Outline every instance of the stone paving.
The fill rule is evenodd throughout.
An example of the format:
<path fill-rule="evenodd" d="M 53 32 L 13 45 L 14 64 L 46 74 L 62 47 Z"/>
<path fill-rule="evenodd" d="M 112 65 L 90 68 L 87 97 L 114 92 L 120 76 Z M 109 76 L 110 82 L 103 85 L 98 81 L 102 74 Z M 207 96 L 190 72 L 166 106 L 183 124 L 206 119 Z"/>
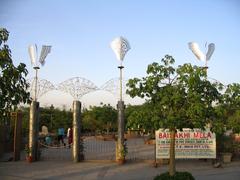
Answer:
<path fill-rule="evenodd" d="M 115 147 L 113 142 L 104 141 L 101 151 L 96 151 L 98 145 L 94 143 L 90 143 L 86 160 L 85 162 L 75 163 L 71 162 L 71 149 L 67 148 L 57 149 L 44 149 L 43 152 L 41 161 L 31 163 L 27 163 L 24 159 L 24 152 L 22 152 L 21 161 L 16 162 L 8 161 L 11 160 L 11 154 L 6 154 L 6 156 L 0 159 L 0 180 L 8 180 L 53 179 L 94 180 L 122 180 L 120 179 L 129 180 L 151 180 L 157 175 L 168 170 L 168 165 L 162 165 L 156 168 L 152 166 L 153 162 L 153 150 L 154 146 L 146 146 L 141 139 L 133 139 L 128 141 L 128 146 L 129 150 L 127 163 L 123 165 L 119 165 L 114 162 Z M 196 180 L 240 180 L 240 161 L 234 161 L 228 164 L 223 164 L 221 168 L 213 168 L 211 161 L 193 160 L 177 160 L 176 163 L 177 171 L 187 171 L 192 173 Z M 100 155 L 106 155 L 106 151 L 108 153 L 107 158 Z M 148 159 L 148 161 L 143 162 L 144 159 Z M 106 160 L 104 161 L 98 161 L 100 160 Z"/>
<path fill-rule="evenodd" d="M 120 179 L 129 180 L 151 180 L 155 176 L 160 173 L 167 171 L 168 167 L 167 165 L 163 165 L 156 168 L 153 167 L 151 163 L 144 163 L 128 162 L 123 165 L 118 165 L 113 162 L 106 163 L 92 162 L 86 162 L 74 163 L 70 161 L 41 161 L 32 163 L 28 163 L 25 161 L 20 161 L 16 162 L 0 162 L 0 180 L 15 180 L 46 179 L 51 179 L 86 180 L 122 180 Z M 223 164 L 223 168 L 213 168 L 212 164 L 208 161 L 206 162 L 198 160 L 178 160 L 176 166 L 178 171 L 188 171 L 192 173 L 196 180 L 221 180 L 225 179 L 230 180 L 240 180 L 240 161 L 232 162 L 228 164 Z"/>

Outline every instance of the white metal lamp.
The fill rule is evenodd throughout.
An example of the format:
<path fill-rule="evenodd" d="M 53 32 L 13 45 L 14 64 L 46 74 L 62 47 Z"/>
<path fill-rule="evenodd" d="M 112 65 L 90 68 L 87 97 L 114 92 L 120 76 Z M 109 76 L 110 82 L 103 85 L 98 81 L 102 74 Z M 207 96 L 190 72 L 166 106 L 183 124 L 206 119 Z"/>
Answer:
<path fill-rule="evenodd" d="M 37 101 L 37 89 L 38 73 L 38 69 L 40 69 L 39 64 L 39 63 L 43 66 L 45 64 L 45 60 L 47 56 L 51 51 L 51 46 L 49 46 L 43 45 L 41 51 L 41 53 L 39 59 L 38 58 L 38 51 L 36 43 L 35 45 L 30 45 L 28 49 L 29 54 L 31 61 L 31 63 L 36 72 L 35 75 L 35 89 L 34 100 Z"/>
<path fill-rule="evenodd" d="M 215 49 L 215 44 L 213 43 L 208 44 L 208 49 L 206 54 L 205 54 L 200 50 L 199 45 L 195 42 L 189 42 L 188 44 L 189 48 L 197 58 L 197 59 L 205 62 L 205 66 L 206 70 L 208 68 L 207 63 L 210 59 Z M 205 45 L 205 49 L 207 46 L 207 42 Z"/>
<path fill-rule="evenodd" d="M 111 43 L 110 45 L 112 49 L 116 55 L 117 59 L 120 61 L 120 65 L 118 67 L 120 70 L 120 101 L 122 101 L 122 70 L 124 67 L 122 64 L 123 61 L 126 54 L 131 48 L 129 43 L 127 39 L 120 36 L 120 37 L 115 38 Z"/>

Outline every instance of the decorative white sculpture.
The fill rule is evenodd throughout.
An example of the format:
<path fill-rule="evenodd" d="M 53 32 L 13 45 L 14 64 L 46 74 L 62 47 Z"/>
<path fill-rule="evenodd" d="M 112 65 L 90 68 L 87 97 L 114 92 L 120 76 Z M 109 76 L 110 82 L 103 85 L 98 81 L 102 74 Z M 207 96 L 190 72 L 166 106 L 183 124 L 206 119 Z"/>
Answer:
<path fill-rule="evenodd" d="M 35 66 L 37 63 L 37 48 L 36 44 L 34 45 L 30 45 L 28 49 L 28 51 L 29 53 L 32 66 Z"/>
<path fill-rule="evenodd" d="M 28 89 L 27 89 L 30 93 L 30 98 L 31 96 L 34 100 L 35 96 L 37 99 L 41 97 L 48 92 L 52 90 L 55 90 L 56 89 L 54 85 L 49 81 L 45 79 L 42 79 L 38 78 L 37 87 L 36 86 L 36 79 L 35 77 L 31 79 L 27 79 L 29 80 L 27 81 L 30 85 Z M 35 95 L 35 91 L 36 89 L 36 93 Z"/>
<path fill-rule="evenodd" d="M 120 37 L 114 39 L 111 43 L 111 47 L 114 52 L 115 53 L 118 60 L 123 61 L 124 58 L 126 53 L 131 49 L 130 45 L 126 38 L 124 38 L 120 36 Z"/>
<path fill-rule="evenodd" d="M 215 49 L 215 44 L 214 43 L 210 43 L 208 46 L 208 50 L 206 56 L 206 61 L 209 61 Z"/>
<path fill-rule="evenodd" d="M 201 51 L 197 43 L 193 42 L 190 42 L 189 44 L 188 42 L 189 48 L 197 58 L 199 60 L 205 61 L 203 60 L 205 60 L 205 56 Z"/>
<path fill-rule="evenodd" d="M 81 77 L 75 77 L 70 79 L 69 79 L 63 82 L 58 85 L 57 89 L 66 93 L 68 93 L 76 100 L 80 101 L 80 98 L 84 95 L 88 93 L 92 92 L 96 90 L 98 90 L 97 86 L 89 80 L 86 79 Z"/>
<path fill-rule="evenodd" d="M 116 55 L 117 58 L 120 62 L 120 66 L 117 67 L 120 69 L 120 79 L 119 77 L 120 83 L 120 101 L 122 101 L 122 70 L 124 67 L 122 64 L 122 63 L 127 52 L 131 49 L 130 45 L 127 40 L 127 39 L 124 38 L 120 36 L 121 37 L 116 38 L 112 41 L 110 45 L 112 49 Z"/>
<path fill-rule="evenodd" d="M 38 63 L 38 62 L 43 66 L 45 63 L 46 56 L 51 52 L 51 46 L 49 46 L 43 45 L 41 51 L 41 53 L 38 61 L 38 51 L 36 43 L 35 45 L 30 45 L 28 49 L 29 54 L 31 61 L 31 63 L 36 72 L 35 79 L 35 93 L 34 100 L 37 101 L 37 91 L 38 75 L 38 69 L 40 69 Z"/>
<path fill-rule="evenodd" d="M 51 46 L 49 46 L 43 45 L 41 50 L 41 54 L 40 55 L 39 60 L 37 60 L 38 58 L 38 51 L 36 43 L 35 45 L 30 45 L 28 49 L 30 58 L 31 60 L 31 62 L 34 68 L 37 67 L 39 68 L 38 62 L 43 66 L 45 63 L 46 56 L 51 52 Z"/>
<path fill-rule="evenodd" d="M 205 62 L 205 66 L 207 69 L 207 61 L 209 61 L 215 49 L 215 45 L 214 43 L 210 43 L 208 46 L 208 49 L 206 54 L 203 53 L 200 49 L 197 43 L 195 42 L 189 42 L 188 44 L 189 48 L 197 58 L 199 60 L 201 60 Z M 207 44 L 207 42 L 205 45 L 206 48 Z"/>

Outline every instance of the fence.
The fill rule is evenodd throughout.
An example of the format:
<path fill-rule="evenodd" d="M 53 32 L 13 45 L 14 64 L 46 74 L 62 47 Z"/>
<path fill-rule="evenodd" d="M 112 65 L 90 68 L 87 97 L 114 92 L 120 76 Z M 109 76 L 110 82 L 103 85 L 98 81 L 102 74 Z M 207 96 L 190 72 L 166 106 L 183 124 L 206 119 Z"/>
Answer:
<path fill-rule="evenodd" d="M 113 139 L 101 139 L 97 138 L 94 136 L 83 137 L 84 153 L 84 160 L 87 161 L 115 161 L 116 145 L 116 141 Z M 149 160 L 153 161 L 154 159 L 154 151 L 155 145 L 151 144 L 146 144 L 144 140 L 145 139 L 141 137 L 139 138 L 131 138 L 127 139 L 127 144 L 128 152 L 126 158 L 129 161 L 142 161 Z M 45 144 L 41 144 L 40 148 L 41 150 L 41 160 L 72 160 L 72 150 L 71 146 L 70 149 L 67 143 L 66 144 L 66 146 L 62 145 L 54 145 L 48 146 Z M 68 142 L 66 140 L 65 138 L 65 142 Z"/>

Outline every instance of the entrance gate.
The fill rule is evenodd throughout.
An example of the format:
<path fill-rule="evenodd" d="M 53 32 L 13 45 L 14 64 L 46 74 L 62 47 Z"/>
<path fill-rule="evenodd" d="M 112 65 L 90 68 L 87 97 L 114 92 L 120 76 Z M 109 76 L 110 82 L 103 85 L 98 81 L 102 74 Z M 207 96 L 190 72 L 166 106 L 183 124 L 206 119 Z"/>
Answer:
<path fill-rule="evenodd" d="M 110 140 L 104 141 L 91 136 L 92 137 L 82 137 L 84 150 L 83 152 L 85 160 L 110 160 L 115 161 L 116 155 L 116 140 Z M 145 145 L 143 138 L 137 138 L 133 139 L 131 138 L 127 140 L 127 144 L 128 152 L 126 158 L 128 161 L 154 160 L 154 145 Z M 95 85 L 86 79 L 77 77 L 78 78 L 73 78 L 66 81 L 58 85 L 57 89 L 70 94 L 75 98 L 73 99 L 78 99 L 83 95 L 98 89 Z M 68 146 L 64 147 L 65 146 L 49 145 L 45 144 L 44 141 L 40 141 L 39 146 L 42 161 L 43 160 L 72 160 L 72 153 L 77 151 L 78 153 L 80 147 L 75 147 L 75 150 L 73 151 L 74 147 L 68 148 Z M 37 84 L 41 87 L 41 82 Z M 36 116 L 34 121 L 38 121 Z M 80 140 L 75 138 L 77 142 Z M 78 131 L 80 134 L 80 127 Z M 81 137 L 81 135 L 78 136 Z M 46 92 L 48 91 L 43 91 Z"/>
<path fill-rule="evenodd" d="M 113 140 L 105 140 L 107 141 L 101 140 L 93 136 L 92 137 L 88 137 L 84 138 L 83 142 L 84 146 L 84 159 L 87 160 L 110 160 L 114 161 L 115 159 L 115 154 L 116 142 Z"/>
<path fill-rule="evenodd" d="M 115 161 L 116 145 L 116 141 L 114 140 L 101 140 L 97 138 L 94 136 L 91 136 L 87 137 L 83 137 L 84 153 L 84 160 L 87 161 Z M 141 137 L 139 138 L 133 138 L 127 139 L 126 144 L 127 144 L 128 152 L 126 158 L 127 161 L 133 162 L 138 161 L 136 162 L 143 161 L 154 161 L 154 151 L 155 145 L 151 144 L 146 144 L 144 140 L 145 139 Z M 72 147 L 69 148 L 68 145 L 64 146 L 51 145 L 49 146 L 44 143 L 40 142 L 39 144 L 41 155 L 40 161 L 41 160 L 65 160 L 63 161 L 69 160 L 69 162 L 72 158 Z M 67 143 L 66 139 L 65 140 Z"/>
<path fill-rule="evenodd" d="M 130 138 L 127 140 L 127 144 L 128 152 L 127 157 L 126 157 L 128 161 L 154 161 L 154 151 L 155 145 L 153 144 L 144 143 L 146 142 L 143 137 L 138 137 L 140 138 Z"/>
<path fill-rule="evenodd" d="M 111 161 L 115 161 L 115 149 L 116 145 L 114 140 L 108 141 L 99 140 L 93 136 L 89 137 L 84 137 L 83 140 L 84 151 L 83 152 L 85 161 L 104 160 Z M 47 145 L 46 143 L 41 141 L 40 143 L 39 141 L 39 146 L 41 155 L 40 160 L 71 160 L 72 158 L 72 147 L 71 145 L 70 149 L 68 145 L 64 146 L 64 145 L 59 146 L 55 145 Z"/>
<path fill-rule="evenodd" d="M 69 148 L 65 146 L 49 146 L 44 143 L 45 144 L 39 143 L 40 147 L 40 151 L 41 155 L 40 156 L 40 160 L 65 160 L 63 161 L 69 160 L 69 162 L 72 158 L 72 149 Z"/>

